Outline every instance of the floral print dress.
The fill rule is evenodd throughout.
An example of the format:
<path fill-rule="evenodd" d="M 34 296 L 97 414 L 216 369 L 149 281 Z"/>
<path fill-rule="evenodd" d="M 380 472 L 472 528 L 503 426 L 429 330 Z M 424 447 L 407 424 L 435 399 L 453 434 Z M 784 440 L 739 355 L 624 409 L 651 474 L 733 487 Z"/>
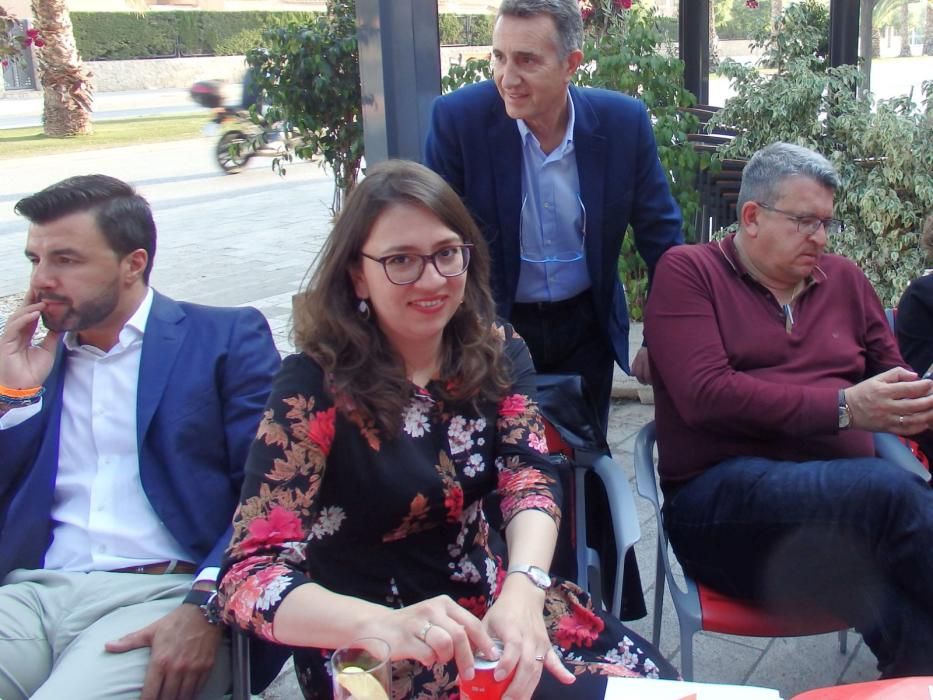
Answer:
<path fill-rule="evenodd" d="M 489 524 L 483 510 L 483 498 L 497 491 L 504 528 L 515 514 L 528 508 L 543 511 L 559 523 L 560 485 L 547 457 L 543 423 L 531 395 L 535 379 L 525 344 L 506 327 L 502 338 L 516 378 L 512 392 L 497 405 L 489 405 L 480 413 L 441 401 L 432 383 L 423 389 L 413 385 L 400 436 L 384 436 L 356 412 L 348 401 L 332 396 L 322 369 L 306 354 L 284 359 L 248 459 L 246 479 L 219 588 L 226 620 L 273 642 L 273 620 L 281 600 L 294 588 L 313 581 L 335 592 L 398 608 L 444 593 L 480 618 L 495 599 L 507 570 L 507 550 L 503 534 Z M 588 595 L 572 583 L 556 580 L 546 596 L 545 619 L 555 649 L 578 678 L 572 686 L 562 687 L 545 671 L 536 696 L 602 697 L 608 675 L 676 678 L 676 672 L 651 645 L 591 605 Z M 414 660 L 393 662 L 393 698 L 457 698 L 456 669 L 453 663 L 426 668 Z M 330 698 L 332 689 L 326 663 L 331 650 L 304 648 L 293 652 L 299 683 L 306 698 Z"/>

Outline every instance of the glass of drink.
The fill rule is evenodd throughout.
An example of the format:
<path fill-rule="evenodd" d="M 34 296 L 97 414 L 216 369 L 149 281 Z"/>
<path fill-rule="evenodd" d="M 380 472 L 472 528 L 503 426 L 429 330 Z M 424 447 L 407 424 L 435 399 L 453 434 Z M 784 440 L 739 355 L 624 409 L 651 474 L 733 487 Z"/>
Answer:
<path fill-rule="evenodd" d="M 332 675 L 334 700 L 389 700 L 391 681 L 390 645 L 384 640 L 374 637 L 354 640 L 347 647 L 336 650 L 330 660 Z"/>

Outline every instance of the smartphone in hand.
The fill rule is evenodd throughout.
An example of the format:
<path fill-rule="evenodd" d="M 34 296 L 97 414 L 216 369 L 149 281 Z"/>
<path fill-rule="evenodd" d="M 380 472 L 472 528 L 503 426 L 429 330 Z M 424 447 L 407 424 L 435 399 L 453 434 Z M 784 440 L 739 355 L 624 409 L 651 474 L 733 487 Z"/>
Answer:
<path fill-rule="evenodd" d="M 931 364 L 926 371 L 922 376 L 922 379 L 933 379 L 933 364 Z"/>

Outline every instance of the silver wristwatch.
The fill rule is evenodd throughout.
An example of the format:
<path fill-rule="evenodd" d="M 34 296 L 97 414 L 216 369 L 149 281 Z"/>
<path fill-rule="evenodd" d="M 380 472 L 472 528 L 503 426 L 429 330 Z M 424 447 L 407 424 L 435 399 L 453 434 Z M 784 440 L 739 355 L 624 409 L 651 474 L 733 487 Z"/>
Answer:
<path fill-rule="evenodd" d="M 508 567 L 507 575 L 515 573 L 519 573 L 523 574 L 529 578 L 535 586 L 542 590 L 547 590 L 552 584 L 551 578 L 547 572 L 539 567 L 531 565 L 515 564 Z"/>

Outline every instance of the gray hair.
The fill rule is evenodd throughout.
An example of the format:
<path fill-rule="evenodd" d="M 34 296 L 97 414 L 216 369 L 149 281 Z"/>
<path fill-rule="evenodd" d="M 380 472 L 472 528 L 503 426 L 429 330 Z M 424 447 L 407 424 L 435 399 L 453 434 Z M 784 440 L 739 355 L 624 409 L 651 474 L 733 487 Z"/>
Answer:
<path fill-rule="evenodd" d="M 779 197 L 779 190 L 784 180 L 797 176 L 809 177 L 834 192 L 840 187 L 840 179 L 833 165 L 822 155 L 802 146 L 783 142 L 775 142 L 756 152 L 744 168 L 736 209 L 739 213 L 746 202 L 755 201 L 771 204 Z"/>
<path fill-rule="evenodd" d="M 583 21 L 577 0 L 502 0 L 496 17 L 509 16 L 523 18 L 532 17 L 538 15 L 548 15 L 554 20 L 557 30 L 559 47 L 562 59 L 567 57 L 573 51 L 582 48 L 583 34 Z"/>

